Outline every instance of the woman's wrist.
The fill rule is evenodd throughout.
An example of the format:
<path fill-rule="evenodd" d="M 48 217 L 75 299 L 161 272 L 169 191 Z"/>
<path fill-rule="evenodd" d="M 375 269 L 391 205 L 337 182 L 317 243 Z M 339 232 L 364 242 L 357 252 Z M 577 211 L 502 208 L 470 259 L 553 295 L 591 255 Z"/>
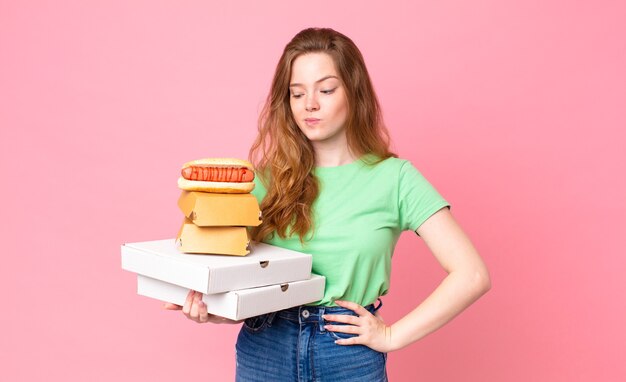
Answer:
<path fill-rule="evenodd" d="M 407 344 L 402 343 L 402 339 L 398 332 L 398 328 L 395 323 L 386 327 L 386 337 L 388 340 L 389 352 L 399 350 L 406 346 Z"/>

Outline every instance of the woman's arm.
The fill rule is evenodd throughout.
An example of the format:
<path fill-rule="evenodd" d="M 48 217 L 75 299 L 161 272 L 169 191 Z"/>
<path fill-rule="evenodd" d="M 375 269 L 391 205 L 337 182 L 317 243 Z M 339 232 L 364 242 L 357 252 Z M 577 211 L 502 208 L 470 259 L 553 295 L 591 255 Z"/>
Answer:
<path fill-rule="evenodd" d="M 420 304 L 412 311 L 391 326 L 387 326 L 379 319 L 357 304 L 338 301 L 338 305 L 354 310 L 359 316 L 326 316 L 327 320 L 344 322 L 355 326 L 329 326 L 329 330 L 358 334 L 359 336 L 336 342 L 343 345 L 362 344 L 379 351 L 387 352 L 400 349 L 422 338 L 436 330 L 451 320 L 491 288 L 488 270 L 475 248 L 447 208 L 443 208 L 426 220 L 416 231 L 424 241 L 437 260 L 448 274 L 436 289 Z"/>
<path fill-rule="evenodd" d="M 463 231 L 448 209 L 444 208 L 434 214 L 416 230 L 427 246 L 443 268 L 448 274 L 436 289 L 418 306 L 411 312 L 391 326 L 391 346 L 395 349 L 400 349 L 422 338 L 446 324 L 490 289 L 491 285 L 489 274 L 484 263 L 468 237 Z"/>

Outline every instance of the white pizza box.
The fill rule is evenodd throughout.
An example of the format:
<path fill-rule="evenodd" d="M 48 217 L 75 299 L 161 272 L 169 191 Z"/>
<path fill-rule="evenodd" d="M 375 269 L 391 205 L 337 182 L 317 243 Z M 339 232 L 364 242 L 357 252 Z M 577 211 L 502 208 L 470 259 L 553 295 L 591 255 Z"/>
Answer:
<path fill-rule="evenodd" d="M 123 244 L 121 248 L 122 269 L 208 294 L 220 293 L 236 290 L 310 279 L 312 265 L 312 256 L 307 254 L 263 243 L 251 242 L 251 253 L 246 256 L 210 255 L 181 253 L 176 246 L 175 239 L 160 240 Z"/>
<path fill-rule="evenodd" d="M 203 295 L 203 300 L 206 304 L 208 313 L 235 320 L 242 320 L 246 318 L 318 301 L 322 299 L 324 293 L 325 277 L 311 274 L 311 279 L 261 287 L 237 290 L 218 294 Z M 183 287 L 138 274 L 137 278 L 138 284 L 138 294 L 159 300 L 180 305 L 185 303 L 189 288 Z"/>

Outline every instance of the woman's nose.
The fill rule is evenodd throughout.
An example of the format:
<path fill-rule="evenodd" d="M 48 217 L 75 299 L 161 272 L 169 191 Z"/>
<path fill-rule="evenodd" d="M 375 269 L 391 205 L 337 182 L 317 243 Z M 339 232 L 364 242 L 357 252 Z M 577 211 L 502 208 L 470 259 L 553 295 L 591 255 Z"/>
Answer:
<path fill-rule="evenodd" d="M 307 101 L 305 106 L 306 110 L 310 112 L 319 110 L 319 105 L 315 97 L 313 96 L 309 96 L 311 97 L 307 97 Z"/>

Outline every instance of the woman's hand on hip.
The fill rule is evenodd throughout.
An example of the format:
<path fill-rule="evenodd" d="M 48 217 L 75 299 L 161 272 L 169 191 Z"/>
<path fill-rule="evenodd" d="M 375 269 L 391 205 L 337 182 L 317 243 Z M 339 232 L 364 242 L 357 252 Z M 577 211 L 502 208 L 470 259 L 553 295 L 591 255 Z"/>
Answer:
<path fill-rule="evenodd" d="M 204 323 L 208 322 L 215 323 L 237 324 L 243 321 L 236 321 L 208 313 L 206 304 L 202 300 L 202 293 L 190 290 L 186 298 L 184 305 L 182 306 L 170 303 L 165 303 L 164 308 L 170 310 L 181 310 L 186 317 L 191 320 L 198 323 Z"/>
<path fill-rule="evenodd" d="M 380 352 L 388 352 L 394 350 L 391 339 L 391 328 L 384 323 L 382 319 L 378 314 L 374 315 L 360 305 L 352 302 L 335 300 L 335 304 L 353 311 L 359 316 L 345 315 L 340 314 L 338 315 L 326 314 L 322 317 L 327 321 L 339 322 L 346 325 L 325 325 L 325 330 L 350 334 L 354 334 L 357 336 L 349 338 L 336 340 L 335 342 L 340 345 L 364 345 Z"/>

